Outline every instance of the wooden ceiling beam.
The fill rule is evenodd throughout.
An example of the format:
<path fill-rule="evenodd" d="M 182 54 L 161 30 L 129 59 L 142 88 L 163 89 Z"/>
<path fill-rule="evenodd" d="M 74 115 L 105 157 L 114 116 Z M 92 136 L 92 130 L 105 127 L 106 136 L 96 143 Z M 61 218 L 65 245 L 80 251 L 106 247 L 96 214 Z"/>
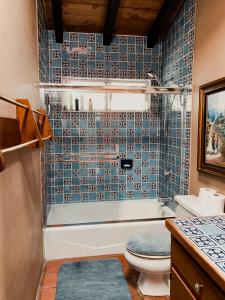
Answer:
<path fill-rule="evenodd" d="M 165 0 L 165 1 L 158 15 L 153 24 L 147 37 L 147 47 L 149 48 L 153 48 L 158 41 L 160 37 L 166 34 L 179 11 L 183 5 L 184 4 L 184 0 Z"/>
<path fill-rule="evenodd" d="M 103 44 L 106 45 L 110 45 L 112 38 L 113 33 L 115 26 L 117 15 L 120 4 L 120 0 L 109 0 L 107 11 L 107 13 L 104 27 L 103 40 Z"/>
<path fill-rule="evenodd" d="M 63 25 L 62 8 L 62 0 L 52 0 L 52 9 L 53 23 L 55 32 L 56 42 L 57 43 L 63 43 Z"/>

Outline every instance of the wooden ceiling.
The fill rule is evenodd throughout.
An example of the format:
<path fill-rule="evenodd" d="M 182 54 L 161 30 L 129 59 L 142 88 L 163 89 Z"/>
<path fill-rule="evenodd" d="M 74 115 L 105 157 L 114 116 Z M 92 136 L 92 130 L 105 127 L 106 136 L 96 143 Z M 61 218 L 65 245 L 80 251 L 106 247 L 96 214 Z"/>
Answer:
<path fill-rule="evenodd" d="M 103 33 L 109 0 L 62 0 L 62 4 L 63 26 L 65 31 L 76 32 L 99 33 Z M 147 35 L 165 0 L 121 0 L 114 29 L 114 34 L 129 35 Z M 45 0 L 47 11 L 49 29 L 54 29 L 53 24 L 51 0 Z"/>
<path fill-rule="evenodd" d="M 159 31 L 162 22 L 167 28 L 170 23 L 184 2 L 183 0 L 44 0 L 48 19 L 48 29 L 54 29 L 58 31 L 80 32 L 95 33 L 104 33 L 104 38 L 107 34 L 104 44 L 110 44 L 112 34 L 127 35 L 143 35 L 147 36 L 151 34 L 151 36 L 157 35 L 157 39 L 159 34 L 151 33 Z M 61 40 L 63 34 L 61 34 L 58 40 Z"/>

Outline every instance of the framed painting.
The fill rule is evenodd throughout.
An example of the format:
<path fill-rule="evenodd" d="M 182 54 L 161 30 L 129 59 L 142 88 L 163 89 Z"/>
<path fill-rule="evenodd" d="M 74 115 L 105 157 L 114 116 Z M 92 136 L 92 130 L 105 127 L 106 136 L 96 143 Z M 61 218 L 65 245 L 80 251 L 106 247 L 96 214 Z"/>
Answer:
<path fill-rule="evenodd" d="M 214 175 L 225 178 L 225 78 L 200 86 L 199 93 L 199 128 L 198 151 L 198 171 Z"/>

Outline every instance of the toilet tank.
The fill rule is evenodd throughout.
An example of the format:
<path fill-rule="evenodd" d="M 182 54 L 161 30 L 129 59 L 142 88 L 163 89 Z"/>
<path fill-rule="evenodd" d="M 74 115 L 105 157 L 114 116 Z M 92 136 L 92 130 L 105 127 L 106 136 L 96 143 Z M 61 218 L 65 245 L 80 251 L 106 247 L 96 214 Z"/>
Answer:
<path fill-rule="evenodd" d="M 176 218 L 187 218 L 195 216 L 194 214 L 190 213 L 191 212 L 187 210 L 182 206 L 178 204 L 176 208 Z"/>
<path fill-rule="evenodd" d="M 225 215 L 222 211 L 220 212 L 215 211 L 214 205 L 213 201 L 210 205 L 206 205 L 204 199 L 198 197 L 193 195 L 177 195 L 173 198 L 177 204 L 176 211 L 176 217 L 179 218 L 186 218 L 196 216 L 196 217 L 209 216 L 221 214 L 219 215 Z"/>
<path fill-rule="evenodd" d="M 204 216 L 205 214 L 205 207 L 202 207 L 202 205 L 200 205 L 198 197 L 197 197 L 193 195 L 176 195 L 174 198 L 174 199 L 177 203 L 176 212 L 176 218 L 182 218 L 198 216 Z"/>

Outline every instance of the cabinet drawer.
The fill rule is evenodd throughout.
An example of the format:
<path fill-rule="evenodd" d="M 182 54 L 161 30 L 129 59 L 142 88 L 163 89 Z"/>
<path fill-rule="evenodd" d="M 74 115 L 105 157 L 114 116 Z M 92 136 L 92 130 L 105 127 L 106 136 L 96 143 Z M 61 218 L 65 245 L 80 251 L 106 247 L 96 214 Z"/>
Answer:
<path fill-rule="evenodd" d="M 172 265 L 185 283 L 190 289 L 193 294 L 202 300 L 225 300 L 225 294 L 219 288 L 216 284 L 193 259 L 174 238 L 172 241 L 172 248 L 171 255 Z"/>
<path fill-rule="evenodd" d="M 189 289 L 181 278 L 173 267 L 172 266 L 171 275 L 172 278 L 171 281 L 170 296 L 171 300 L 181 300 L 181 294 L 182 296 L 182 300 L 196 300 L 196 297 L 191 293 Z"/>

